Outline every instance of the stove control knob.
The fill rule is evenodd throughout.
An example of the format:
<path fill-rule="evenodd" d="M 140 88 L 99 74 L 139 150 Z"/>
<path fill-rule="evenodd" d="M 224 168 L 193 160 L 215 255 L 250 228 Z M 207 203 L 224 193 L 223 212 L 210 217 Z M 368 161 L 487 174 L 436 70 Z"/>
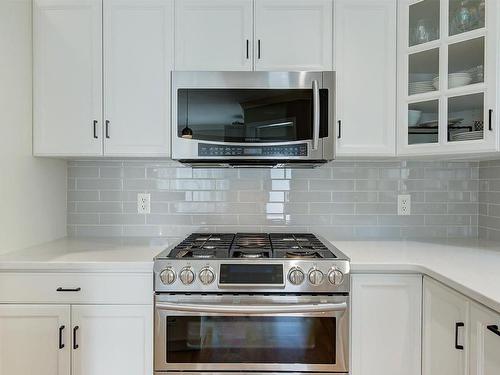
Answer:
<path fill-rule="evenodd" d="M 294 267 L 289 271 L 288 275 L 288 279 L 292 285 L 301 285 L 305 278 L 305 275 L 303 271 L 298 267 Z"/>
<path fill-rule="evenodd" d="M 339 270 L 334 268 L 329 272 L 328 277 L 328 279 L 330 283 L 334 285 L 341 285 L 344 279 L 344 274 Z"/>
<path fill-rule="evenodd" d="M 169 267 L 165 269 L 160 273 L 160 278 L 163 284 L 168 285 L 172 284 L 176 279 L 176 275 L 174 270 L 170 267 Z"/>
<path fill-rule="evenodd" d="M 207 285 L 208 285 L 214 282 L 215 278 L 215 275 L 213 271 L 210 267 L 207 266 L 203 268 L 202 269 L 199 273 L 199 278 L 202 284 Z"/>
<path fill-rule="evenodd" d="M 193 283 L 194 279 L 195 279 L 195 275 L 191 267 L 184 267 L 180 272 L 179 277 L 182 283 L 186 285 Z"/>
<path fill-rule="evenodd" d="M 314 268 L 310 270 L 308 275 L 309 281 L 312 284 L 316 286 L 320 285 L 323 282 L 324 276 L 323 272 L 315 268 Z"/>

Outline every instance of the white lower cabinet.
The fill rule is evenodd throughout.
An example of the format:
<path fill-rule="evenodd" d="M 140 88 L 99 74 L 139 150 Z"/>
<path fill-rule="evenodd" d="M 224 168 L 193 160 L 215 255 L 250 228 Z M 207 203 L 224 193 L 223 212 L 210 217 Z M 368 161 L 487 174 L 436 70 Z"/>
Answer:
<path fill-rule="evenodd" d="M 422 275 L 389 275 L 367 274 L 353 274 L 352 279 L 352 321 L 351 334 L 352 340 L 351 375 L 421 375 L 421 319 Z"/>
<path fill-rule="evenodd" d="M 432 279 L 425 277 L 424 282 L 423 305 L 423 375 L 465 375 L 468 349 L 467 340 L 469 302 L 466 298 Z"/>
<path fill-rule="evenodd" d="M 494 312 L 475 303 L 471 307 L 471 323 L 470 358 L 469 375 L 496 375 L 500 374 L 500 314 Z"/>
<path fill-rule="evenodd" d="M 152 375 L 152 334 L 153 330 L 152 323 L 152 306 L 123 306 L 119 305 L 85 306 L 72 306 L 73 341 L 74 345 L 72 353 L 72 375 Z"/>
<path fill-rule="evenodd" d="M 70 370 L 70 307 L 66 305 L 0 305 L 0 375 L 70 375 Z"/>
<path fill-rule="evenodd" d="M 428 277 L 424 277 L 423 359 L 423 375 L 500 375 L 500 315 Z"/>

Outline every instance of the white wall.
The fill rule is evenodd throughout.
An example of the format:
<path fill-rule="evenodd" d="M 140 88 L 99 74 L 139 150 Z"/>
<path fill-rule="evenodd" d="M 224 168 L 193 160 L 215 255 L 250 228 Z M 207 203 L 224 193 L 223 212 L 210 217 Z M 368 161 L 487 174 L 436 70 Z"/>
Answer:
<path fill-rule="evenodd" d="M 66 230 L 66 162 L 56 160 L 32 158 L 32 58 L 31 35 L 31 0 L 0 0 L 0 203 L 0 253 L 18 249 L 65 236 Z"/>

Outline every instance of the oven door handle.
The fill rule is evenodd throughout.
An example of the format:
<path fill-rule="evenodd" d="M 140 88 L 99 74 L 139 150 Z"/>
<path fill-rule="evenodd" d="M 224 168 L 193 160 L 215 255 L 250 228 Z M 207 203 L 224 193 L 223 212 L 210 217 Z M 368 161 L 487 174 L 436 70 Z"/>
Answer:
<path fill-rule="evenodd" d="M 347 310 L 347 302 L 337 303 L 300 304 L 266 305 L 215 305 L 193 304 L 184 304 L 157 302 L 155 307 L 164 310 L 185 312 L 208 313 L 235 314 L 253 315 L 258 314 L 294 313 L 316 313 L 338 311 L 343 311 Z"/>
<path fill-rule="evenodd" d="M 317 150 L 319 145 L 320 125 L 320 101 L 319 84 L 318 80 L 312 80 L 313 102 L 313 136 L 312 149 Z"/>

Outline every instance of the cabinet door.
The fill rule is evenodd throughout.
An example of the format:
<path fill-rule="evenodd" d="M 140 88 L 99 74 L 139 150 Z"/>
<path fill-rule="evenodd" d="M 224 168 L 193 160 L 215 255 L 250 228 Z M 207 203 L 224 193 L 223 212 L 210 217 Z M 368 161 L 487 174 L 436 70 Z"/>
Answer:
<path fill-rule="evenodd" d="M 421 375 L 421 319 L 422 277 L 418 275 L 366 275 L 354 274 L 352 278 L 352 348 L 356 348 L 352 352 L 351 375 Z"/>
<path fill-rule="evenodd" d="M 33 27 L 34 53 L 34 155 L 75 156 L 102 155 L 102 39 L 102 0 L 34 0 Z"/>
<path fill-rule="evenodd" d="M 332 32 L 333 9 L 332 0 L 255 0 L 255 41 L 254 45 L 255 69 L 265 71 L 292 71 L 296 70 L 313 71 L 328 71 L 332 69 L 333 30 Z"/>
<path fill-rule="evenodd" d="M 335 5 L 335 65 L 337 84 L 337 156 L 391 156 L 395 155 L 396 139 L 396 46 L 397 42 L 396 29 L 396 0 L 336 0 Z"/>
<path fill-rule="evenodd" d="M 104 84 L 105 134 L 104 153 L 108 156 L 169 156 L 170 140 L 170 74 L 173 69 L 173 0 L 104 0 Z"/>
<path fill-rule="evenodd" d="M 69 343 L 70 333 L 70 307 L 61 305 L 0 305 L 0 375 L 70 375 L 70 353 L 71 347 Z"/>
<path fill-rule="evenodd" d="M 466 361 L 468 350 L 468 300 L 461 295 L 425 276 L 424 280 L 423 317 L 423 375 L 430 375 L 438 374 L 443 375 L 466 375 Z"/>
<path fill-rule="evenodd" d="M 152 306 L 110 305 L 92 305 L 82 306 L 72 306 L 72 327 L 74 334 L 73 341 L 75 345 L 72 354 L 72 375 L 152 375 Z"/>
<path fill-rule="evenodd" d="M 252 57 L 253 11 L 253 0 L 175 0 L 175 66 L 176 70 L 213 70 L 217 71 L 226 70 L 241 71 L 252 70 Z"/>
<path fill-rule="evenodd" d="M 500 374 L 500 315 L 477 304 L 473 304 L 471 308 L 471 346 L 470 375 L 496 375 Z"/>

